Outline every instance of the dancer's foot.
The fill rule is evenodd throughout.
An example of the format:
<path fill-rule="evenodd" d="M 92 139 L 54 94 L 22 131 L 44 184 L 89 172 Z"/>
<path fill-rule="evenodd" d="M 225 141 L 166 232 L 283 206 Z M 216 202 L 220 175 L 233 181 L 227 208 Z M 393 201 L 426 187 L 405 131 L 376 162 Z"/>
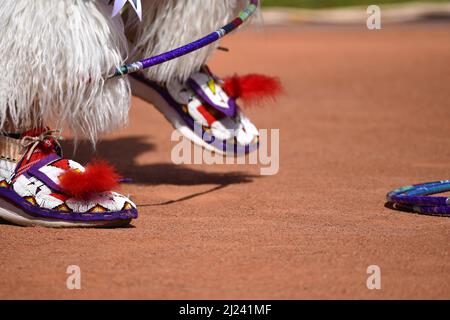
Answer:
<path fill-rule="evenodd" d="M 133 76 L 133 93 L 153 103 L 182 134 L 193 142 L 211 151 L 223 154 L 239 155 L 248 153 L 257 149 L 259 144 L 259 131 L 244 114 L 237 104 L 236 99 L 229 97 L 222 87 L 223 82 L 211 73 L 205 65 L 200 72 L 193 74 L 185 84 L 175 81 L 164 86 L 148 80 L 141 75 Z"/>
<path fill-rule="evenodd" d="M 126 197 L 110 190 L 118 183 L 119 177 L 108 165 L 98 162 L 89 165 L 85 168 L 76 162 L 62 158 L 61 148 L 53 132 L 46 129 L 30 130 L 23 134 L 15 136 L 0 135 L 0 218 L 15 224 L 25 226 L 64 227 L 114 227 L 128 225 L 132 219 L 137 218 L 137 210 L 135 204 Z"/>

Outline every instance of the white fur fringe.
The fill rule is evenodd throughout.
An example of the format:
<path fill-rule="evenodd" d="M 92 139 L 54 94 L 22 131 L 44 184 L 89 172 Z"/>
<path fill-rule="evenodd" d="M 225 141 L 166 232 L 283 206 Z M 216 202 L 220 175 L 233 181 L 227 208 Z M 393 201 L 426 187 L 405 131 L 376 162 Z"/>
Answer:
<path fill-rule="evenodd" d="M 127 122 L 130 96 L 129 81 L 125 78 L 104 81 L 103 77 L 111 68 L 122 65 L 126 58 L 126 42 L 121 19 L 111 19 L 111 8 L 105 5 L 105 1 L 83 0 L 0 0 L 0 69 L 2 73 L 0 84 L 0 129 L 13 127 L 18 130 L 45 125 L 53 123 L 58 127 L 68 126 L 74 133 L 84 135 L 94 142 L 100 134 L 122 127 Z"/>
<path fill-rule="evenodd" d="M 126 77 L 105 81 L 103 77 L 114 67 L 118 67 L 127 62 L 127 42 L 121 17 L 111 18 L 112 8 L 107 0 L 0 0 L 0 69 L 2 76 L 0 83 L 0 130 L 22 130 L 50 124 L 57 128 L 68 127 L 75 133 L 86 137 L 95 142 L 101 134 L 120 128 L 127 122 L 130 98 L 130 86 Z M 135 47 L 128 62 L 159 54 L 191 42 L 224 25 L 247 4 L 247 0 L 143 0 L 144 22 L 139 22 L 134 12 L 128 14 L 126 30 L 131 45 Z M 217 45 L 212 45 L 187 56 L 145 71 L 146 76 L 155 81 L 166 82 L 174 79 L 185 80 L 205 63 Z"/>

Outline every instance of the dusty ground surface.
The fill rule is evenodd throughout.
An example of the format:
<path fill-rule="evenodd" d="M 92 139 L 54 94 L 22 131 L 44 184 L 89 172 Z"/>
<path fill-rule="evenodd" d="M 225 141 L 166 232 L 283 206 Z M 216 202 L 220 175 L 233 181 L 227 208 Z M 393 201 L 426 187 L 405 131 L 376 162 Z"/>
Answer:
<path fill-rule="evenodd" d="M 184 298 L 267 299 L 336 298 L 450 298 L 450 222 L 449 218 L 422 216 L 392 211 L 384 207 L 385 193 L 393 188 L 417 182 L 449 178 L 450 160 L 450 40 L 449 24 L 388 25 L 380 32 L 371 32 L 361 27 L 299 27 L 267 30 L 258 34 L 242 32 L 223 43 L 232 49 L 231 53 L 218 53 L 211 65 L 218 74 L 261 72 L 280 76 L 287 92 L 275 106 L 249 110 L 249 114 L 260 128 L 281 128 L 280 171 L 276 176 L 260 177 L 258 166 L 176 166 L 171 163 L 170 152 L 175 143 L 170 142 L 171 127 L 151 105 L 134 98 L 129 127 L 106 140 L 99 147 L 100 154 L 115 164 L 124 175 L 135 179 L 135 184 L 123 186 L 122 192 L 130 194 L 139 205 L 140 217 L 131 228 L 108 230 L 52 230 L 40 228 L 22 228 L 0 223 L 0 298 Z M 66 290 L 66 268 L 74 263 L 82 269 L 82 291 Z M 366 288 L 366 268 L 371 264 L 380 265 L 382 273 L 382 289 L 371 291 Z M 89 148 L 82 147 L 75 158 L 84 161 L 90 159 Z"/>

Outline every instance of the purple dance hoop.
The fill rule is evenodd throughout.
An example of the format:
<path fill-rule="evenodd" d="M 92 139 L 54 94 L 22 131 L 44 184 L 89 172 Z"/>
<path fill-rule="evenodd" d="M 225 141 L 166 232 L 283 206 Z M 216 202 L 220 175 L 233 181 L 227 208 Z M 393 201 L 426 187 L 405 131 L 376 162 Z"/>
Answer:
<path fill-rule="evenodd" d="M 259 4 L 259 0 L 249 0 L 250 2 L 248 6 L 244 10 L 240 12 L 238 17 L 228 24 L 216 31 L 200 39 L 181 47 L 156 56 L 122 66 L 116 69 L 107 79 L 118 77 L 133 73 L 155 66 L 191 53 L 215 42 L 227 35 L 238 28 L 256 12 Z"/>
<path fill-rule="evenodd" d="M 394 209 L 428 215 L 437 215 L 450 217 L 450 197 L 433 197 L 429 195 L 450 191 L 450 180 L 442 180 L 444 181 L 439 181 L 413 185 L 400 188 L 393 191 L 387 194 L 387 200 L 390 207 Z"/>

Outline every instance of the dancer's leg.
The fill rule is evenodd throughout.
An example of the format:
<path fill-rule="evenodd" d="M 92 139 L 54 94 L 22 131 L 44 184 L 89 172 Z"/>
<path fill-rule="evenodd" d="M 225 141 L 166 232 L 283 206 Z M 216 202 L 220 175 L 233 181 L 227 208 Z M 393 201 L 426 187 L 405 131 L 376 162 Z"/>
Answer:
<path fill-rule="evenodd" d="M 105 82 L 104 77 L 113 67 L 121 65 L 126 57 L 126 42 L 123 35 L 123 28 L 120 18 L 110 20 L 111 10 L 104 1 L 84 0 L 34 0 L 17 0 L 13 1 L 2 1 L 0 13 L 0 69 L 2 73 L 0 84 L 0 131 L 7 124 L 17 130 L 39 127 L 53 120 L 60 126 L 67 125 L 77 134 L 82 134 L 95 141 L 99 134 L 115 130 L 126 123 L 130 96 L 128 80 L 124 78 L 115 79 Z"/>
<path fill-rule="evenodd" d="M 0 199 L 0 217 L 14 223 L 22 225 L 39 225 L 53 227 L 113 226 L 126 224 L 137 215 L 135 205 L 126 197 L 110 191 L 118 182 L 118 175 L 105 164 L 92 164 L 85 168 L 73 161 L 62 159 L 62 153 L 55 133 L 46 127 L 49 123 L 70 127 L 75 134 L 86 136 L 94 142 L 101 133 L 115 130 L 126 122 L 130 96 L 128 79 L 124 78 L 105 81 L 103 77 L 113 68 L 122 64 L 126 55 L 126 44 L 120 20 L 110 20 L 111 12 L 105 1 L 83 0 L 17 0 L 0 2 L 0 69 L 2 73 L 0 84 Z"/>

